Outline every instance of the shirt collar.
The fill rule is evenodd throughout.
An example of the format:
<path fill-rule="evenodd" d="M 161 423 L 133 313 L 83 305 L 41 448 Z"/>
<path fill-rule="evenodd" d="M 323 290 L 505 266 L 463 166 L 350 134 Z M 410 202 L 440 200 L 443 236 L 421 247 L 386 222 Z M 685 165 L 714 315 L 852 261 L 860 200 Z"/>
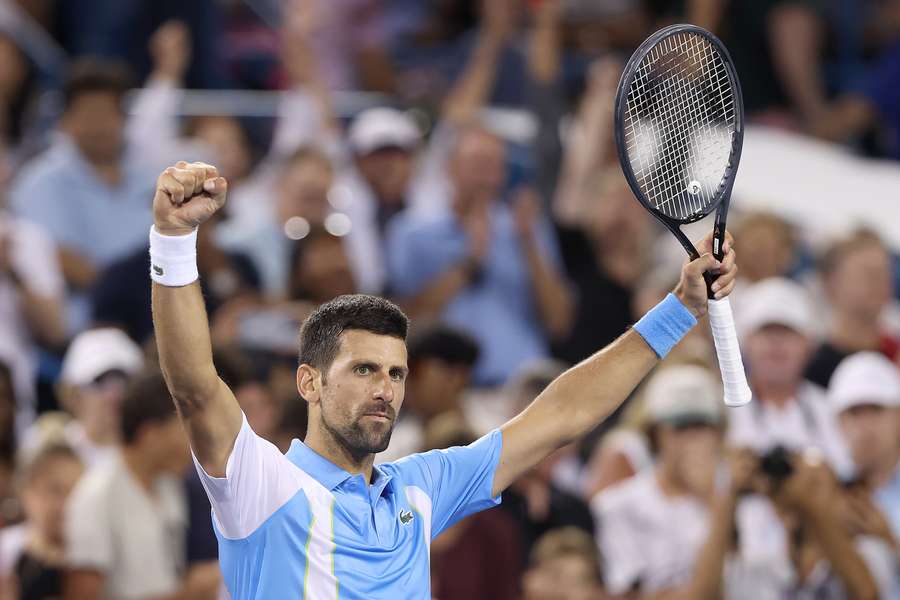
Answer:
<path fill-rule="evenodd" d="M 333 490 L 349 479 L 355 476 L 336 465 L 307 446 L 300 440 L 294 439 L 286 456 L 292 463 L 315 479 L 329 490 Z M 382 494 L 386 486 L 390 483 L 392 476 L 377 466 L 373 466 L 374 481 L 369 490 L 376 498 Z"/>

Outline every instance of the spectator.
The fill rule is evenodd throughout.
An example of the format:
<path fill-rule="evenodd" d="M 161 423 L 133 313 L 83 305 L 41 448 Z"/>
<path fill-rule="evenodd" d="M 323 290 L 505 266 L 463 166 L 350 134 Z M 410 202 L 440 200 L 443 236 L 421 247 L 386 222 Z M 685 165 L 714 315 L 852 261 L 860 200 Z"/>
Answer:
<path fill-rule="evenodd" d="M 76 289 L 85 289 L 91 285 L 100 269 L 146 243 L 150 213 L 147 201 L 155 178 L 154 165 L 148 165 L 126 145 L 123 97 L 129 86 L 128 76 L 122 68 L 108 63 L 82 62 L 73 66 L 64 90 L 64 110 L 61 122 L 61 134 L 50 149 L 35 159 L 20 173 L 12 192 L 12 206 L 20 215 L 44 226 L 59 246 L 60 261 L 66 281 Z"/>
<path fill-rule="evenodd" d="M 274 204 L 252 221 L 231 221 L 225 225 L 220 235 L 224 246 L 232 251 L 244 252 L 252 259 L 260 274 L 264 291 L 270 298 L 279 300 L 285 298 L 289 276 L 292 243 L 306 236 L 312 227 L 323 227 L 332 209 L 328 198 L 333 184 L 334 170 L 330 159 L 323 151 L 311 146 L 304 146 L 294 152 L 283 165 L 274 190 Z M 266 198 L 257 198 L 257 202 L 265 202 Z"/>
<path fill-rule="evenodd" d="M 11 465 L 16 451 L 18 437 L 15 426 L 16 412 L 16 397 L 12 372 L 9 366 L 0 361 L 0 455 L 5 463 Z M 6 497 L 1 491 L 0 496 Z"/>
<path fill-rule="evenodd" d="M 816 334 L 815 319 L 811 302 L 802 287 L 787 279 L 767 278 L 743 290 L 740 303 L 736 304 L 736 317 L 742 342 L 743 355 L 755 401 L 746 406 L 729 411 L 728 443 L 735 447 L 753 449 L 759 456 L 780 446 L 799 453 L 809 448 L 817 448 L 837 472 L 845 474 L 850 470 L 849 460 L 833 415 L 828 406 L 823 389 L 804 378 L 804 371 L 811 355 Z"/>
<path fill-rule="evenodd" d="M 120 330 L 108 328 L 84 331 L 73 340 L 64 358 L 60 380 L 62 406 L 74 417 L 64 425 L 63 438 L 73 449 L 85 465 L 90 467 L 109 460 L 117 454 L 120 441 L 121 404 L 128 379 L 142 367 L 143 357 L 137 345 Z M 41 426 L 37 424 L 26 433 L 24 443 L 26 448 L 37 448 L 42 440 Z"/>
<path fill-rule="evenodd" d="M 880 351 L 892 360 L 897 357 L 900 344 L 895 338 L 885 333 L 880 318 L 891 298 L 894 286 L 890 253 L 883 242 L 872 231 L 860 230 L 835 244 L 823 256 L 820 267 L 825 291 L 832 311 L 829 329 L 825 342 L 816 351 L 807 369 L 807 378 L 823 387 L 828 386 L 832 374 L 837 366 L 846 356 L 858 351 Z"/>
<path fill-rule="evenodd" d="M 791 226 L 776 215 L 769 213 L 750 213 L 739 219 L 734 230 L 735 244 L 742 249 L 741 277 L 748 282 L 753 283 L 770 278 L 787 276 L 796 260 L 796 241 Z"/>
<path fill-rule="evenodd" d="M 334 235 L 324 228 L 318 226 L 312 228 L 304 238 L 295 242 L 291 254 L 288 290 L 288 299 L 294 301 L 306 301 L 319 305 L 341 295 L 356 293 L 356 288 L 344 238 Z"/>
<path fill-rule="evenodd" d="M 538 200 L 530 190 L 519 190 L 510 208 L 499 197 L 505 176 L 505 151 L 502 141 L 482 128 L 471 128 L 460 133 L 450 159 L 450 173 L 455 188 L 451 206 L 436 214 L 423 217 L 407 212 L 397 218 L 390 231 L 388 261 L 391 284 L 414 318 L 439 317 L 468 331 L 478 340 L 482 353 L 475 370 L 475 383 L 482 385 L 501 385 L 523 362 L 547 356 L 547 339 L 559 336 L 568 330 L 572 300 L 559 271 L 552 231 L 542 217 Z"/>
<path fill-rule="evenodd" d="M 604 584 L 613 595 L 635 591 L 641 597 L 681 588 L 688 584 L 708 527 L 709 504 L 713 496 L 715 474 L 719 464 L 725 423 L 719 386 L 707 370 L 694 366 L 682 365 L 665 367 L 653 376 L 646 385 L 644 396 L 649 420 L 652 424 L 651 441 L 656 460 L 655 467 L 603 491 L 594 498 L 591 505 L 598 528 L 598 542 L 603 561 Z"/>
<path fill-rule="evenodd" d="M 216 568 L 196 568 L 184 576 L 186 511 L 184 491 L 178 478 L 188 465 L 189 450 L 184 432 L 174 412 L 165 382 L 160 372 L 144 372 L 132 381 L 122 403 L 122 433 L 123 449 L 120 457 L 91 469 L 79 483 L 68 502 L 66 518 L 68 572 L 65 585 L 66 598 L 98 598 L 148 599 L 178 594 L 184 598 L 211 599 L 217 596 L 220 576 Z"/>
<path fill-rule="evenodd" d="M 548 531 L 536 543 L 530 555 L 529 566 L 523 578 L 523 600 L 603 600 L 607 597 L 603 591 L 599 568 L 600 560 L 592 537 L 580 529 L 572 527 L 566 527 Z"/>
<path fill-rule="evenodd" d="M 472 370 L 479 353 L 478 344 L 470 336 L 455 328 L 437 323 L 413 333 L 407 344 L 409 373 L 407 377 L 404 410 L 394 430 L 388 450 L 378 456 L 379 462 L 390 462 L 422 450 L 424 432 L 429 423 L 441 415 L 451 413 L 465 422 L 462 397 L 470 383 Z"/>
<path fill-rule="evenodd" d="M 38 344 L 54 350 L 64 346 L 66 338 L 66 320 L 64 314 L 65 287 L 57 258 L 55 245 L 40 227 L 0 210 L 0 357 L 11 369 L 16 400 L 16 420 L 18 432 L 22 432 L 32 421 L 35 413 L 38 358 Z"/>
<path fill-rule="evenodd" d="M 64 445 L 51 445 L 40 450 L 23 468 L 20 481 L 20 494 L 25 516 L 23 544 L 12 556 L 3 558 L 14 565 L 12 581 L 13 588 L 17 590 L 17 597 L 38 600 L 54 600 L 62 597 L 65 549 L 64 528 L 64 509 L 66 501 L 82 474 L 84 466 L 72 449 Z"/>
<path fill-rule="evenodd" d="M 422 144 L 422 136 L 416 124 L 408 115 L 394 109 L 381 107 L 369 109 L 356 116 L 348 132 L 348 143 L 353 162 L 338 178 L 338 189 L 342 191 L 337 197 L 339 207 L 347 213 L 353 225 L 347 239 L 350 252 L 363 289 L 368 292 L 381 291 L 385 285 L 384 258 L 384 243 L 387 224 L 390 219 L 408 205 L 412 187 L 416 181 L 417 153 Z"/>
<path fill-rule="evenodd" d="M 856 479 L 850 482 L 853 500 L 850 504 L 851 523 L 858 532 L 881 537 L 891 545 L 900 558 L 900 484 L 900 377 L 895 366 L 877 353 L 866 352 L 852 355 L 843 361 L 835 372 L 829 391 L 829 398 L 856 466 Z M 888 519 L 879 518 L 878 511 L 882 512 Z"/>
<path fill-rule="evenodd" d="M 94 324 L 121 327 L 137 342 L 143 344 L 152 334 L 153 329 L 151 309 L 151 283 L 148 275 L 150 267 L 149 246 L 145 244 L 140 249 L 113 263 L 103 270 L 91 291 L 91 306 Z M 198 264 L 207 312 L 212 315 L 222 306 L 235 299 L 246 299 L 255 300 L 259 295 L 261 284 L 259 274 L 250 258 L 239 251 L 228 251 L 217 241 L 216 233 L 222 217 L 218 214 L 209 220 L 209 227 L 198 228 L 197 250 Z"/>

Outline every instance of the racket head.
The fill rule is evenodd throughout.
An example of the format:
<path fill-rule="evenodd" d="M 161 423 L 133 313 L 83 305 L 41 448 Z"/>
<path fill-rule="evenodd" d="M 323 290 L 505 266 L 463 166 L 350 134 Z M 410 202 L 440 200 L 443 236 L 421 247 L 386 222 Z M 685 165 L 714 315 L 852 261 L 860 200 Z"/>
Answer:
<path fill-rule="evenodd" d="M 704 29 L 690 24 L 677 24 L 659 30 L 642 43 L 627 63 L 618 86 L 615 102 L 615 133 L 618 156 L 626 179 L 638 201 L 673 232 L 684 245 L 686 240 L 677 226 L 701 220 L 718 207 L 724 219 L 742 150 L 744 122 L 744 109 L 739 79 L 728 51 L 719 39 Z M 689 254 L 697 253 L 687 241 Z"/>

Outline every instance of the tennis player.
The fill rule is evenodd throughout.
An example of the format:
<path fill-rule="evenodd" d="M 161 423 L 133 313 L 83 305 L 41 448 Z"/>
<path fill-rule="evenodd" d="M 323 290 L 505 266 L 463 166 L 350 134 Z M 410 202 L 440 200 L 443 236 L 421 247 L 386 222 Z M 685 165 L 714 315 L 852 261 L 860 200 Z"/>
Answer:
<path fill-rule="evenodd" d="M 730 246 L 721 265 L 710 255 L 710 237 L 701 242 L 702 257 L 684 266 L 678 287 L 615 342 L 557 378 L 522 414 L 468 446 L 413 455 L 397 462 L 373 466 L 374 455 L 387 447 L 403 400 L 407 365 L 406 337 L 408 320 L 398 307 L 381 298 L 359 295 L 338 297 L 315 310 L 301 327 L 297 381 L 298 394 L 308 403 L 308 432 L 304 443 L 295 439 L 286 456 L 253 432 L 232 393 L 216 374 L 196 263 L 196 228 L 224 205 L 227 183 L 211 165 L 181 162 L 161 173 L 154 196 L 154 225 L 150 232 L 153 315 L 161 367 L 189 436 L 196 466 L 210 499 L 225 583 L 234 600 L 259 599 L 430 599 L 429 550 L 432 539 L 460 519 L 498 504 L 503 490 L 552 451 L 580 437 L 608 416 L 707 310 L 707 289 L 702 275 L 705 270 L 721 274 L 714 288 L 720 298 L 731 292 L 736 274 L 735 255 Z"/>

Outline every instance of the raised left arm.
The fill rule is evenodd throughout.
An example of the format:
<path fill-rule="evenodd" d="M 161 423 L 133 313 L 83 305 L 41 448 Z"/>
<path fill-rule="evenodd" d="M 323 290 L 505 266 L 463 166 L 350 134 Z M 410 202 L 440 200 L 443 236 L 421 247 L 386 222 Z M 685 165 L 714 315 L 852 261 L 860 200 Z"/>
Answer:
<path fill-rule="evenodd" d="M 553 451 L 577 439 L 608 417 L 629 395 L 660 359 L 657 352 L 637 330 L 631 329 L 607 347 L 567 371 L 548 386 L 527 409 L 502 426 L 503 444 L 499 463 L 494 475 L 492 494 L 498 494 Z M 708 270 L 721 272 L 714 288 L 717 297 L 725 297 L 733 289 L 737 268 L 729 234 L 726 243 L 726 256 L 720 266 L 711 254 L 711 233 L 698 246 L 703 256 L 684 265 L 680 281 L 673 295 L 684 305 L 680 307 L 670 301 L 647 314 L 649 325 L 684 332 L 684 322 L 691 317 L 684 312 L 685 307 L 697 319 L 706 313 L 707 293 L 703 273 Z M 673 310 L 683 314 L 673 314 Z"/>

